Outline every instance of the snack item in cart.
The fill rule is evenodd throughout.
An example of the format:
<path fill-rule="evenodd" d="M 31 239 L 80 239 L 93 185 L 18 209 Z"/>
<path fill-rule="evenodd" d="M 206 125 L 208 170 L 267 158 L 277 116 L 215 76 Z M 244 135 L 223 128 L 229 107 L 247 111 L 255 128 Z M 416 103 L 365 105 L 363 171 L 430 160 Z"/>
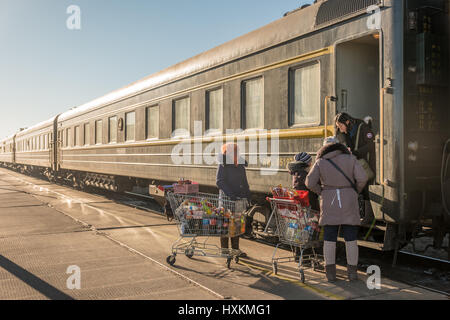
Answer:
<path fill-rule="evenodd" d="M 235 217 L 231 218 L 229 226 L 229 236 L 232 237 L 230 238 L 235 237 L 236 233 L 236 222 L 234 218 Z"/>
<path fill-rule="evenodd" d="M 241 234 L 244 234 L 245 232 L 246 227 L 244 215 L 241 215 Z"/>

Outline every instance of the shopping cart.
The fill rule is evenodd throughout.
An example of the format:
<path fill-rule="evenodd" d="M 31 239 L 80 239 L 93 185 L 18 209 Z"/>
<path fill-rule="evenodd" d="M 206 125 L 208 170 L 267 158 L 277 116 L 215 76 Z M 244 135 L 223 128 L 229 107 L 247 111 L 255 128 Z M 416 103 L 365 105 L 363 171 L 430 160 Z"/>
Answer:
<path fill-rule="evenodd" d="M 173 211 L 175 220 L 178 227 L 180 236 L 176 242 L 172 245 L 172 253 L 166 260 L 168 264 L 173 265 L 176 261 L 176 257 L 178 253 L 185 254 L 189 259 L 195 256 L 214 257 L 222 257 L 227 259 L 227 265 L 229 269 L 232 259 L 238 264 L 240 251 L 233 249 L 224 249 L 220 248 L 216 245 L 207 243 L 210 237 L 234 237 L 239 236 L 245 233 L 245 228 L 246 218 L 244 213 L 247 208 L 247 199 L 242 199 L 234 201 L 228 198 L 217 195 L 202 193 L 188 194 L 168 193 L 167 196 Z M 206 237 L 203 242 L 198 240 L 199 237 Z"/>
<path fill-rule="evenodd" d="M 305 283 L 304 266 L 308 263 L 315 270 L 321 267 L 320 256 L 316 253 L 316 249 L 321 245 L 320 239 L 321 229 L 319 225 L 319 212 L 314 211 L 307 207 L 302 206 L 300 201 L 296 199 L 287 199 L 267 198 L 272 207 L 272 212 L 267 226 L 274 217 L 277 229 L 276 234 L 279 238 L 279 242 L 276 247 L 273 253 L 272 260 L 273 271 L 276 275 L 278 271 L 278 264 L 296 261 L 296 250 L 300 250 L 298 265 L 301 281 Z M 281 244 L 289 245 L 291 249 L 292 255 L 285 257 L 275 258 L 276 252 Z M 305 250 L 311 250 L 311 254 L 304 254 Z"/>

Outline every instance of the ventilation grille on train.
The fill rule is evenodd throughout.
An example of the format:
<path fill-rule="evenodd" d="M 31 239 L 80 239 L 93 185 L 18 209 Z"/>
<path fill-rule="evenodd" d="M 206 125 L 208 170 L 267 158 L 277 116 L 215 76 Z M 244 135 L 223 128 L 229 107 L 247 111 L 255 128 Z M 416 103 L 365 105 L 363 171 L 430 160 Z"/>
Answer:
<path fill-rule="evenodd" d="M 316 26 L 327 24 L 333 21 L 344 17 L 353 15 L 367 9 L 370 5 L 377 5 L 381 4 L 382 0 L 329 0 L 323 2 L 320 6 L 316 19 Z"/>

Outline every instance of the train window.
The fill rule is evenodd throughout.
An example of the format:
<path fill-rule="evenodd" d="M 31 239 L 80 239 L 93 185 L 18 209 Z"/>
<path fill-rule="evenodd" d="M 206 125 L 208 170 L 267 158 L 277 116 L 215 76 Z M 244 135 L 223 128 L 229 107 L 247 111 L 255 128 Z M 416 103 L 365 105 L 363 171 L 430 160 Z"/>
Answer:
<path fill-rule="evenodd" d="M 109 118 L 109 143 L 113 143 L 117 142 L 117 116 L 115 116 Z"/>
<path fill-rule="evenodd" d="M 70 130 L 71 129 L 67 128 L 65 134 L 65 147 L 69 147 L 69 145 L 70 137 L 69 139 L 70 134 Z"/>
<path fill-rule="evenodd" d="M 305 125 L 320 124 L 320 67 L 319 63 L 315 63 L 296 69 L 290 71 L 290 84 L 289 125 Z"/>
<path fill-rule="evenodd" d="M 83 142 L 84 140 L 84 145 L 89 145 L 90 143 L 90 127 L 89 123 L 85 123 L 87 124 L 84 124 L 84 137 Z"/>
<path fill-rule="evenodd" d="M 173 104 L 173 131 L 178 130 L 184 130 L 188 132 L 190 132 L 190 99 L 191 98 L 188 97 L 177 100 L 175 100 Z M 176 134 L 179 135 L 181 134 Z"/>
<path fill-rule="evenodd" d="M 125 140 L 128 141 L 134 141 L 135 139 L 135 112 L 130 112 L 125 114 Z"/>
<path fill-rule="evenodd" d="M 242 127 L 246 129 L 264 129 L 264 101 L 263 78 L 258 78 L 256 79 L 248 80 L 243 82 L 242 90 Z"/>
<path fill-rule="evenodd" d="M 95 135 L 95 143 L 98 144 L 102 144 L 103 130 L 103 125 L 102 120 L 98 120 L 97 122 L 96 120 Z"/>
<path fill-rule="evenodd" d="M 151 106 L 153 107 L 148 107 L 146 110 L 146 137 L 147 139 L 158 138 L 159 136 L 159 106 Z"/>
<path fill-rule="evenodd" d="M 74 129 L 74 146 L 80 146 L 80 127 L 78 126 L 77 125 Z"/>
<path fill-rule="evenodd" d="M 223 126 L 223 89 L 221 88 L 215 90 L 207 91 L 206 96 L 206 130 L 214 131 L 218 131 L 222 132 Z"/>

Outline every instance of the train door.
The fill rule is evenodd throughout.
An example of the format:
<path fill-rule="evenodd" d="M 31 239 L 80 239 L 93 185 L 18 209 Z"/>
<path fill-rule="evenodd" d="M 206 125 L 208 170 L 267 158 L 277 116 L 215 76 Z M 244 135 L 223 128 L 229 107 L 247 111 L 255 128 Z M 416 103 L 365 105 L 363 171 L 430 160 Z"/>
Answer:
<path fill-rule="evenodd" d="M 373 34 L 341 43 L 336 46 L 336 94 L 338 97 L 338 101 L 336 105 L 337 112 L 345 112 L 358 119 L 364 119 L 369 116 L 373 119 L 372 126 L 375 135 L 378 136 L 380 131 L 380 71 L 379 34 Z M 377 171 L 377 180 L 379 180 L 379 174 Z M 377 169 L 379 160 L 377 155 Z M 377 154 L 379 149 L 377 146 Z"/>

